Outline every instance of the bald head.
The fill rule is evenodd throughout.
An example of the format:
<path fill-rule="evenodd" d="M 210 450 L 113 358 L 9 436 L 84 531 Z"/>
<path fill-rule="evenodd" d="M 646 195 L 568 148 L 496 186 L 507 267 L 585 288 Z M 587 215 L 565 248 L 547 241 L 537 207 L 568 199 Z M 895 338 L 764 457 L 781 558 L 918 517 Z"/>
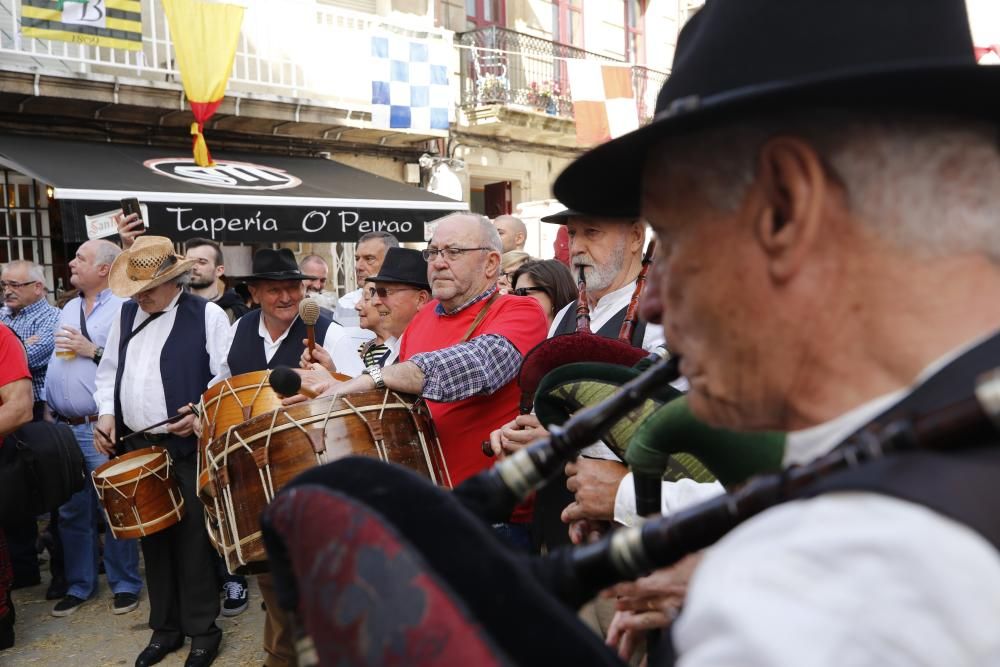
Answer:
<path fill-rule="evenodd" d="M 99 293 L 108 287 L 108 278 L 112 264 L 121 252 L 121 248 L 115 244 L 105 240 L 91 240 L 81 245 L 75 255 L 74 259 L 70 261 L 69 266 L 71 272 L 70 281 L 72 285 L 81 291 L 84 295 L 89 296 Z"/>
<path fill-rule="evenodd" d="M 428 262 L 428 278 L 434 296 L 446 310 L 452 311 L 482 293 L 496 282 L 499 273 L 501 243 L 497 231 L 486 217 L 475 214 L 458 213 L 447 216 L 436 221 L 435 231 L 427 249 L 435 254 Z"/>
<path fill-rule="evenodd" d="M 522 220 L 514 216 L 508 215 L 501 215 L 494 219 L 493 223 L 502 241 L 502 252 L 505 253 L 515 250 L 523 251 L 526 239 L 526 227 Z"/>

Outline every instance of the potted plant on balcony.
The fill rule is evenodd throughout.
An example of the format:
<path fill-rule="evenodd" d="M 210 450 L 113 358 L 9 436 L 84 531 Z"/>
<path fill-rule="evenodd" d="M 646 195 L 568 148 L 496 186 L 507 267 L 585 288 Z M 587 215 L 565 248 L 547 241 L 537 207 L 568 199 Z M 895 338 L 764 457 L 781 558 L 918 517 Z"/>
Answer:
<path fill-rule="evenodd" d="M 560 88 L 558 82 L 549 80 L 540 83 L 535 81 L 530 83 L 527 98 L 529 104 L 539 111 L 554 115 L 558 114 L 558 101 L 560 94 Z"/>
<path fill-rule="evenodd" d="M 478 102 L 481 104 L 502 103 L 507 102 L 508 94 L 506 79 L 489 73 L 480 77 L 477 83 Z"/>

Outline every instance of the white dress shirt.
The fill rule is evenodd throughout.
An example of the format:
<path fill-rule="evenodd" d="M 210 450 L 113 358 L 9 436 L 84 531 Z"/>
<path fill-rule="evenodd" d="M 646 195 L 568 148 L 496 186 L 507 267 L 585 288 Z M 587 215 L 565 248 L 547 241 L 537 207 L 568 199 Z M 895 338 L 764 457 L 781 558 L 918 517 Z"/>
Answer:
<path fill-rule="evenodd" d="M 168 306 L 164 314 L 153 321 L 128 343 L 126 367 L 122 377 L 120 396 L 123 423 L 131 430 L 140 430 L 167 417 L 164 392 L 160 371 L 160 360 L 163 346 L 173 328 L 177 312 L 179 293 Z M 121 317 L 114 320 L 101 363 L 97 369 L 95 398 L 101 415 L 114 415 L 114 395 L 117 370 Z M 217 373 L 224 360 L 227 349 L 230 323 L 225 312 L 214 303 L 208 302 L 205 311 L 206 349 L 209 356 L 211 372 Z M 140 308 L 133 323 L 133 331 L 151 316 Z M 166 433 L 166 426 L 150 430 L 151 433 Z"/>
<path fill-rule="evenodd" d="M 674 625 L 673 636 L 682 667 L 726 665 L 757 666 L 877 666 L 916 665 L 958 667 L 1000 665 L 1000 636 L 995 627 L 1000 614 L 1000 556 L 992 545 L 972 529 L 920 505 L 870 492 L 839 492 L 777 506 L 746 522 L 709 549 L 692 579 L 682 615 Z M 787 436 L 785 463 L 802 462 L 833 450 L 842 440 L 910 392 L 910 387 L 875 399 L 831 421 Z M 916 382 L 921 382 L 958 354 L 957 350 L 924 371 Z"/>
<path fill-rule="evenodd" d="M 596 332 L 608 322 L 618 312 L 629 305 L 636 283 L 635 280 L 619 289 L 602 296 L 590 310 L 590 326 L 592 331 Z M 665 343 L 663 328 L 659 325 L 646 323 L 643 339 L 641 347 L 648 351 L 652 351 Z M 550 327 L 548 338 L 553 337 L 565 313 L 577 307 L 577 301 L 571 301 L 556 314 Z"/>
<path fill-rule="evenodd" d="M 258 324 L 258 334 L 262 340 L 265 359 L 269 363 L 288 335 L 299 316 L 276 338 L 272 339 L 265 325 L 262 312 Z M 239 319 L 228 328 L 225 346 L 226 353 L 219 371 L 209 384 L 211 386 L 232 376 L 228 361 L 228 354 L 239 323 Z M 347 335 L 346 328 L 335 323 L 331 323 L 327 330 L 323 340 L 320 345 L 328 350 L 335 345 L 337 341 Z"/>
<path fill-rule="evenodd" d="M 356 304 L 361 300 L 363 288 L 359 288 L 346 294 L 338 300 L 336 308 L 334 312 L 335 319 L 346 328 L 359 327 L 360 323 L 359 315 L 355 308 Z"/>

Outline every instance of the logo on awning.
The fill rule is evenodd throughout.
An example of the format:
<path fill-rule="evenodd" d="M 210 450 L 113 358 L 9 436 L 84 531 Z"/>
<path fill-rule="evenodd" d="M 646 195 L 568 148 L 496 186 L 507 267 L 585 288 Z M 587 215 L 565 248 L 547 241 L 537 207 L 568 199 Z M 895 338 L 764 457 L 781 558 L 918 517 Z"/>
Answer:
<path fill-rule="evenodd" d="M 297 177 L 283 170 L 253 163 L 219 160 L 211 167 L 199 167 L 190 156 L 186 158 L 165 158 L 146 160 L 143 165 L 157 173 L 184 182 L 213 187 L 252 190 L 277 190 L 297 187 L 302 181 Z"/>

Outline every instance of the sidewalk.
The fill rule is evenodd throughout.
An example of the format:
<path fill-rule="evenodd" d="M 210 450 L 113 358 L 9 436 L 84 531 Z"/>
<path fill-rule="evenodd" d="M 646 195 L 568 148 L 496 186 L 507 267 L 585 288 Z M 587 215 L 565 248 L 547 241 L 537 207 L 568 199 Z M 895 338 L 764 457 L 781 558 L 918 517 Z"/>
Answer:
<path fill-rule="evenodd" d="M 55 602 L 43 599 L 50 579 L 45 566 L 41 585 L 13 591 L 13 599 L 17 614 L 15 647 L 0 652 L 0 666 L 40 665 L 59 667 L 82 667 L 131 666 L 152 635 L 147 625 L 149 608 L 145 589 L 141 592 L 139 608 L 129 614 L 113 615 L 110 609 L 112 595 L 102 574 L 97 594 L 70 616 L 61 618 L 51 616 L 50 611 Z M 219 656 L 212 666 L 227 667 L 263 664 L 262 641 L 264 622 L 261 600 L 255 577 L 249 577 L 250 596 L 248 609 L 238 616 L 229 618 L 220 615 L 217 622 L 224 632 Z M 189 643 L 158 664 L 168 667 L 182 666 L 190 647 Z"/>

